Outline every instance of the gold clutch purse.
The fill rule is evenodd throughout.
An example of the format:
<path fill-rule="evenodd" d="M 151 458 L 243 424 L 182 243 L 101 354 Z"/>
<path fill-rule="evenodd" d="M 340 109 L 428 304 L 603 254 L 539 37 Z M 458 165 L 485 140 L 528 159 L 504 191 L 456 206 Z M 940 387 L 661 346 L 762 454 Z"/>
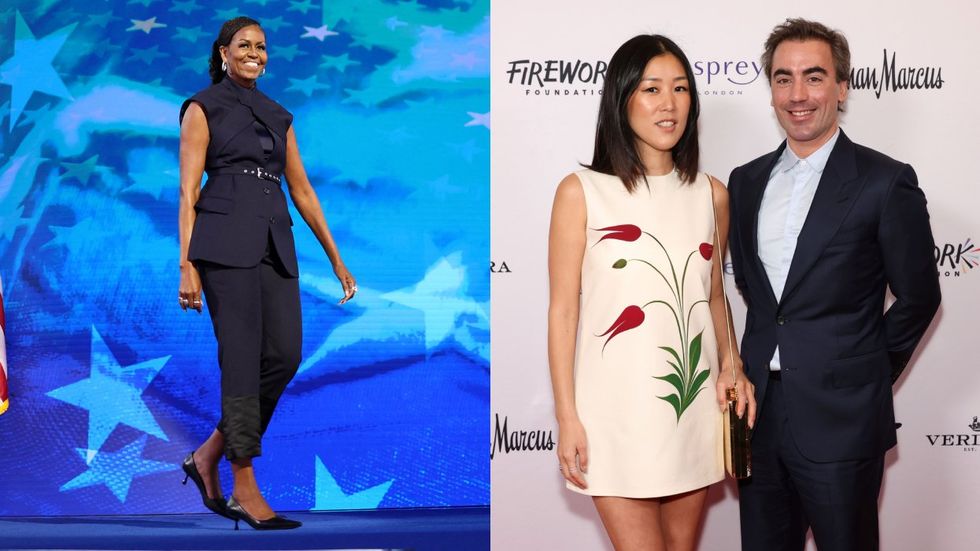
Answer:
<path fill-rule="evenodd" d="M 738 393 L 735 384 L 735 374 L 732 370 L 732 379 L 733 387 L 727 389 L 726 397 L 727 405 L 724 416 L 723 452 L 726 472 L 734 478 L 741 480 L 751 476 L 751 448 L 750 444 L 751 430 L 748 425 L 747 410 L 740 419 L 737 414 L 737 407 Z M 734 362 L 734 348 L 732 342 L 732 330 L 731 315 L 725 285 L 724 274 L 721 268 L 724 258 L 724 251 L 721 250 L 719 260 L 719 274 L 723 291 L 730 356 Z M 715 227 L 715 237 L 716 245 L 720 245 L 716 222 Z"/>
<path fill-rule="evenodd" d="M 751 462 L 750 429 L 748 426 L 747 413 L 740 418 L 736 414 L 737 400 L 737 392 L 735 388 L 728 388 L 727 393 L 727 406 L 724 416 L 724 455 L 726 471 L 735 479 L 744 479 L 751 476 Z"/>

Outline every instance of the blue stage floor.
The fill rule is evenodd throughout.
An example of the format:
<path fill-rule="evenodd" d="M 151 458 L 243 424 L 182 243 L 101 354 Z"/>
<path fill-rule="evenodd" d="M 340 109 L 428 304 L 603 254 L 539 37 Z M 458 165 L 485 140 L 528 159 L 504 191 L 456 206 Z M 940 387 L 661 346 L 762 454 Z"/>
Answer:
<path fill-rule="evenodd" d="M 332 550 L 399 549 L 422 551 L 490 550 L 489 507 L 465 507 L 461 508 L 405 509 L 287 513 L 289 517 L 302 521 L 304 525 L 297 530 L 262 532 L 253 530 L 243 522 L 235 532 L 233 522 L 213 514 L 61 517 L 0 517 L 0 549 L 169 550 L 240 549 Z"/>

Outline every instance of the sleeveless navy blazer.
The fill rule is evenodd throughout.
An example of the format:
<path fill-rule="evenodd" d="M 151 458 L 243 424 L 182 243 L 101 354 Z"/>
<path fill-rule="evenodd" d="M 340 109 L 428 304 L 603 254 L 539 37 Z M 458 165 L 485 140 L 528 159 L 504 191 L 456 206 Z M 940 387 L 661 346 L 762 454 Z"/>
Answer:
<path fill-rule="evenodd" d="M 292 223 L 281 184 L 238 172 L 242 170 L 259 168 L 280 178 L 286 163 L 286 135 L 293 118 L 288 111 L 256 89 L 245 89 L 229 79 L 225 79 L 196 94 L 184 102 L 180 111 L 181 122 L 190 102 L 198 103 L 205 113 L 210 135 L 204 170 L 210 174 L 195 206 L 197 214 L 189 247 L 188 260 L 202 260 L 232 267 L 252 267 L 258 265 L 265 255 L 270 235 L 276 252 L 290 276 L 299 277 L 291 227 Z M 268 157 L 254 128 L 255 120 L 264 125 L 273 137 L 273 148 Z"/>

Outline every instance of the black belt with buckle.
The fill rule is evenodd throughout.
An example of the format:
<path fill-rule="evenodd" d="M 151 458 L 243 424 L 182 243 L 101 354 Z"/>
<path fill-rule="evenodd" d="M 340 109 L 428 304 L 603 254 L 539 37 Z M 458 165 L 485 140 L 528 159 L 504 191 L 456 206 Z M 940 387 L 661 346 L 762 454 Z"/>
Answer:
<path fill-rule="evenodd" d="M 221 175 L 246 175 L 253 176 L 257 178 L 274 182 L 280 185 L 281 181 L 279 176 L 270 172 L 264 168 L 258 167 L 253 168 L 243 167 L 226 167 L 207 171 L 209 178 Z"/>

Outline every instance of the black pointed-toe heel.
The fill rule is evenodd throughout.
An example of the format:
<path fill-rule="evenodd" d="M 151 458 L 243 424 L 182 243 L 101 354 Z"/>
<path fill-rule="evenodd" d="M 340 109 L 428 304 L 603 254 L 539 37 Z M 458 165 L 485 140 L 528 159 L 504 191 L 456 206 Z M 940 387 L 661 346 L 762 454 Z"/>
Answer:
<path fill-rule="evenodd" d="M 278 515 L 266 520 L 258 520 L 251 516 L 232 496 L 227 502 L 226 507 L 229 517 L 235 521 L 235 530 L 239 529 L 238 524 L 239 520 L 243 521 L 250 525 L 253 529 L 260 530 L 281 530 L 299 528 L 303 523 Z"/>
<path fill-rule="evenodd" d="M 185 477 L 182 483 L 186 485 L 188 479 L 192 480 L 199 490 L 204 506 L 215 513 L 226 518 L 233 519 L 229 514 L 223 497 L 209 498 L 207 492 L 204 482 L 197 469 L 192 451 L 184 460 L 182 464 L 182 468 L 185 473 Z"/>

